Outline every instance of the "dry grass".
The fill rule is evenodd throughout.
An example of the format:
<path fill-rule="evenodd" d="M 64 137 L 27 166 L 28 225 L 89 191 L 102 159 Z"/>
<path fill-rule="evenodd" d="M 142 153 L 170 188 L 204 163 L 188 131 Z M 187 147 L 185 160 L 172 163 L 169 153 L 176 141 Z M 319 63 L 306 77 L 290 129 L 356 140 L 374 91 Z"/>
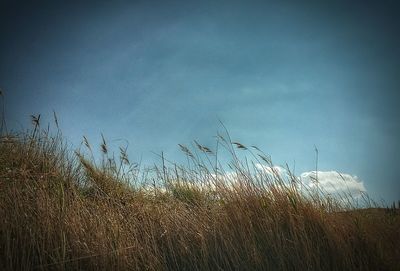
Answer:
<path fill-rule="evenodd" d="M 3 136 L 0 145 L 0 270 L 7 270 L 375 270 L 399 270 L 400 215 L 375 208 L 365 211 L 349 210 L 349 205 L 323 195 L 316 197 L 311 192 L 298 189 L 295 177 L 285 181 L 278 174 L 270 175 L 256 171 L 252 162 L 238 159 L 236 151 L 247 152 L 255 162 L 271 163 L 270 159 L 255 148 L 250 148 L 219 135 L 219 146 L 231 154 L 230 171 L 234 172 L 234 183 L 218 162 L 218 153 L 196 142 L 196 150 L 180 146 L 190 160 L 187 165 L 181 166 L 169 163 L 163 158 L 160 166 L 145 170 L 129 162 L 125 149 L 121 148 L 120 159 L 113 158 L 104 139 L 102 144 L 103 158 L 98 164 L 93 161 L 90 143 L 85 137 L 84 144 L 89 153 L 70 151 L 58 131 L 55 135 L 39 129 L 39 117 L 33 117 L 34 130 L 30 133 Z"/>

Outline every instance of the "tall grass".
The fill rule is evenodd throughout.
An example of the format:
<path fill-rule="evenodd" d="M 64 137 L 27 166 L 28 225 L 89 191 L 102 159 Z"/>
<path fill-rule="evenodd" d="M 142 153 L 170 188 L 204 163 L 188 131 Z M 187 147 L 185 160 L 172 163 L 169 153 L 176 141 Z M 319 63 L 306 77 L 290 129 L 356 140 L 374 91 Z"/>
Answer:
<path fill-rule="evenodd" d="M 232 142 L 228 135 L 218 137 L 218 149 L 214 150 L 195 142 L 192 148 L 180 145 L 189 162 L 184 166 L 170 162 L 162 155 L 160 164 L 146 170 L 129 160 L 125 148 L 121 148 L 118 157 L 111 153 L 104 137 L 101 145 L 102 160 L 96 162 L 89 142 L 85 137 L 82 151 L 72 151 L 62 138 L 60 130 L 55 133 L 40 129 L 40 118 L 32 115 L 33 131 L 19 134 L 2 133 L 0 146 L 0 270 L 7 270 L 381 270 L 400 270 L 399 260 L 400 222 L 398 213 L 374 208 L 358 210 L 346 201 L 302 188 L 292 173 L 286 179 L 278 173 L 268 174 L 257 169 L 256 162 L 272 166 L 270 158 L 255 147 L 248 147 L 238 142 Z M 231 163 L 222 166 L 218 156 L 222 148 L 231 155 Z M 244 152 L 248 158 L 240 159 L 238 152 Z"/>

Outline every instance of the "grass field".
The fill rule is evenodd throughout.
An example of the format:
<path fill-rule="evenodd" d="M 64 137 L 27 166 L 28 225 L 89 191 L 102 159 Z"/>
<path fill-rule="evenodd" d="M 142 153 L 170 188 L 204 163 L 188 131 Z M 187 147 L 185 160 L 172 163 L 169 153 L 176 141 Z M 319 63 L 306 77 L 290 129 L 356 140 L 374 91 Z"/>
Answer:
<path fill-rule="evenodd" d="M 218 136 L 219 147 L 231 154 L 231 164 L 220 165 L 217 152 L 195 142 L 195 149 L 180 145 L 189 162 L 183 166 L 168 162 L 162 157 L 160 165 L 145 169 L 130 161 L 123 147 L 116 156 L 109 150 L 106 140 L 101 144 L 102 160 L 95 162 L 90 144 L 85 137 L 81 151 L 71 150 L 63 139 L 59 130 L 52 133 L 39 127 L 39 117 L 33 117 L 34 126 L 31 131 L 18 134 L 2 133 L 0 147 L 0 270 L 400 270 L 400 215 L 395 208 L 390 210 L 379 208 L 365 198 L 363 206 L 368 209 L 358 210 L 352 197 L 333 198 L 321 192 L 300 188 L 296 177 L 290 175 L 286 180 L 276 173 L 268 174 L 256 170 L 255 163 L 272 164 L 271 159 L 256 148 L 232 142 L 228 136 Z M 250 159 L 239 159 L 237 152 L 246 153 Z"/>

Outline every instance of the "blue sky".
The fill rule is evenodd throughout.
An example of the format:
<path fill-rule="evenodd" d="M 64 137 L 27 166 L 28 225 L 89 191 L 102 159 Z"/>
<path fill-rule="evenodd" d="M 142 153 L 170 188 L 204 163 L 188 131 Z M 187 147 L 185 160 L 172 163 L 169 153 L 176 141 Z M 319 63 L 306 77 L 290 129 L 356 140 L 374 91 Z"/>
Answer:
<path fill-rule="evenodd" d="M 189 144 L 194 139 L 213 148 L 215 144 L 214 135 L 221 130 L 220 120 L 226 125 L 233 139 L 248 145 L 256 145 L 270 155 L 278 165 L 296 163 L 296 174 L 313 170 L 315 166 L 314 145 L 319 149 L 319 168 L 323 171 L 335 170 L 358 177 L 372 196 L 390 201 L 400 199 L 400 185 L 397 172 L 400 149 L 399 95 L 400 79 L 400 29 L 399 6 L 393 1 L 359 2 L 339 1 L 319 3 L 321 1 L 252 1 L 152 2 L 148 1 L 72 2 L 65 4 L 55 1 L 32 4 L 21 1 L 5 1 L 0 4 L 1 16 L 0 86 L 6 97 L 7 125 L 15 130 L 28 128 L 31 114 L 42 114 L 45 121 L 51 121 L 52 109 L 57 112 L 64 135 L 73 145 L 78 146 L 84 134 L 94 143 L 100 142 L 100 133 L 117 146 L 128 140 L 131 159 L 150 163 L 158 159 L 153 153 L 163 152 L 172 160 L 182 159 L 177 143 Z"/>

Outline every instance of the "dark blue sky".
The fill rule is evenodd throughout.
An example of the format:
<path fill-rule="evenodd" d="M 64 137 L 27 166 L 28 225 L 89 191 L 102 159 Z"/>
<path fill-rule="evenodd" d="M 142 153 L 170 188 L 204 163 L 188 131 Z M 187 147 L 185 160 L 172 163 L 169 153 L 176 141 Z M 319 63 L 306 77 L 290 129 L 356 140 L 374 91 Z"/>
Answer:
<path fill-rule="evenodd" d="M 110 142 L 122 138 L 129 141 L 131 158 L 149 162 L 157 159 L 151 152 L 163 152 L 173 160 L 181 157 L 177 143 L 190 143 L 194 139 L 212 147 L 221 120 L 228 128 L 233 139 L 249 145 L 256 145 L 269 154 L 278 165 L 295 161 L 297 174 L 315 169 L 314 144 L 320 151 L 319 170 L 333 170 L 358 176 L 372 196 L 390 201 L 400 199 L 400 185 L 396 168 L 400 159 L 400 108 L 398 104 L 400 100 L 400 9 L 395 1 L 333 1 L 273 1 L 204 1 L 200 2 L 103 1 L 65 4 L 57 1 L 28 3 L 13 0 L 0 3 L 0 86 L 6 95 L 7 125 L 16 130 L 29 127 L 29 114 L 42 114 L 48 122 L 54 109 L 58 114 L 63 132 L 67 139 L 78 147 L 84 134 L 94 143 L 99 143 L 101 131 Z"/>

